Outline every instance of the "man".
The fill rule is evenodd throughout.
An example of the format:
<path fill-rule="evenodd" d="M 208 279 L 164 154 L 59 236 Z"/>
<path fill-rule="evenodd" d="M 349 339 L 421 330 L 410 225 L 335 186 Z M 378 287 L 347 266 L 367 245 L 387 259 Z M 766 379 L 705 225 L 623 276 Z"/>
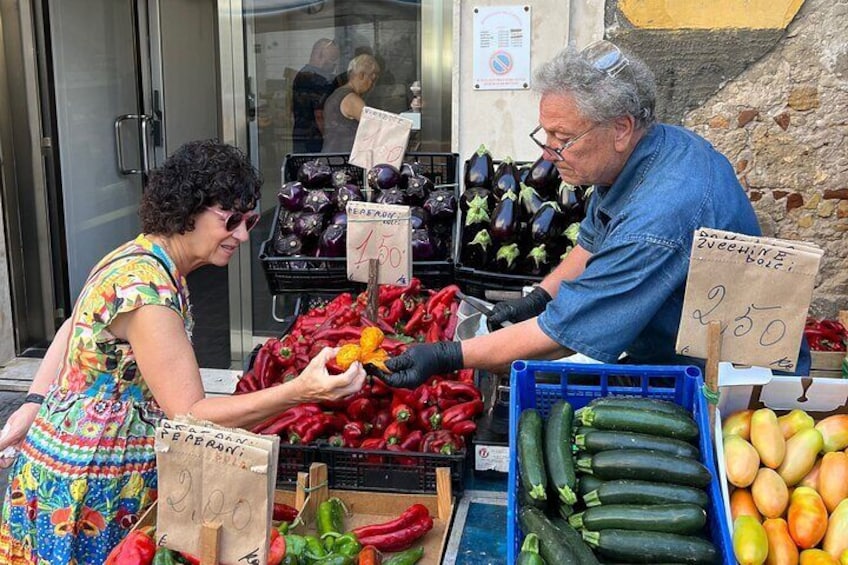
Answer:
<path fill-rule="evenodd" d="M 323 104 L 333 89 L 332 83 L 335 69 L 340 56 L 339 46 L 332 40 L 327 38 L 320 38 L 313 46 L 309 62 L 295 76 L 292 87 L 292 105 L 293 125 L 292 136 L 294 153 L 320 153 L 323 145 Z"/>
<path fill-rule="evenodd" d="M 530 135 L 556 166 L 562 179 L 570 184 L 596 186 L 576 246 L 543 282 L 525 298 L 499 303 L 489 320 L 493 323 L 514 322 L 512 326 L 462 342 L 444 342 L 416 346 L 386 364 L 395 373 L 387 379 L 394 386 L 415 386 L 432 375 L 468 367 L 503 373 L 515 359 L 552 359 L 578 352 L 605 363 L 616 363 L 624 352 L 631 363 L 692 364 L 700 361 L 676 355 L 674 349 L 681 313 L 694 229 L 708 227 L 757 236 L 761 233 L 755 214 L 729 162 L 706 141 L 684 128 L 656 123 L 654 114 L 656 90 L 653 74 L 642 61 L 626 56 L 611 42 L 599 41 L 579 52 L 569 47 L 535 72 L 534 89 L 540 93 L 539 124 Z M 802 374 L 809 363 L 809 357 L 799 359 L 798 370 Z"/>

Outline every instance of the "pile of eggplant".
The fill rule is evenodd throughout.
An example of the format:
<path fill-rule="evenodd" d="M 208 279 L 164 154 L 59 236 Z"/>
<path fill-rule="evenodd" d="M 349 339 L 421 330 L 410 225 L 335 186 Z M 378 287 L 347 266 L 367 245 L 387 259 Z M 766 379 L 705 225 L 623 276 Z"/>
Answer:
<path fill-rule="evenodd" d="M 412 230 L 411 238 L 413 261 L 438 261 L 448 259 L 452 248 L 452 235 L 456 220 L 458 204 L 454 189 L 440 189 L 424 174 L 420 163 L 403 163 L 400 170 L 389 164 L 377 164 L 367 171 L 366 182 L 369 190 L 355 182 L 345 170 L 333 170 L 332 166 L 317 159 L 303 163 L 297 171 L 296 179 L 284 183 L 278 192 L 279 210 L 276 227 L 273 232 L 273 251 L 279 257 L 340 258 L 346 256 L 347 213 L 346 206 L 349 201 L 365 201 L 368 195 L 372 202 L 410 206 Z"/>
<path fill-rule="evenodd" d="M 589 191 L 588 187 L 573 186 L 561 181 L 554 164 L 541 157 L 533 164 L 520 166 L 507 156 L 495 167 L 492 155 L 482 144 L 465 164 L 463 193 L 460 199 L 462 229 L 459 259 L 461 266 L 491 272 L 542 277 L 549 273 L 571 249 L 576 241 L 580 222 L 584 217 Z"/>

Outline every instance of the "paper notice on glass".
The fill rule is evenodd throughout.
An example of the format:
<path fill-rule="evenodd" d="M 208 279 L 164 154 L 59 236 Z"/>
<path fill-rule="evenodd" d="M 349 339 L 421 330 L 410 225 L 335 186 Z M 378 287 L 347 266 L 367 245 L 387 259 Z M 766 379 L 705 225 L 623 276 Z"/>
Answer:
<path fill-rule="evenodd" d="M 412 121 L 399 115 L 371 108 L 366 106 L 362 111 L 351 154 L 350 163 L 368 170 L 376 164 L 387 163 L 399 168 L 402 162 L 407 146 L 412 125 Z"/>
<path fill-rule="evenodd" d="M 679 354 L 706 359 L 708 346 L 707 329 L 710 322 L 717 321 L 721 324 L 721 361 L 760 366 L 782 371 L 795 370 L 804 327 L 823 251 L 810 243 L 751 236 L 702 228 L 695 231 L 676 350 Z"/>
<path fill-rule="evenodd" d="M 157 471 L 158 475 L 157 543 L 175 550 L 199 554 L 202 523 L 220 524 L 219 557 L 221 563 L 267 563 L 268 539 L 267 533 L 271 524 L 271 509 L 278 440 L 227 429 L 163 420 L 156 432 Z"/>

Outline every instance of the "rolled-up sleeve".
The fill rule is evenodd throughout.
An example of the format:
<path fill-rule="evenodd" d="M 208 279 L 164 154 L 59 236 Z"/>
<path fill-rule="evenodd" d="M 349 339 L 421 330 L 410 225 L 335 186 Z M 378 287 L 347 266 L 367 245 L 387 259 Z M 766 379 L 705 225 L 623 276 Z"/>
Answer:
<path fill-rule="evenodd" d="M 641 332 L 673 292 L 685 279 L 688 269 L 677 244 L 644 236 L 630 236 L 620 240 L 608 239 L 593 255 L 583 273 L 576 279 L 562 283 L 555 298 L 538 319 L 539 326 L 546 335 L 563 346 L 605 363 L 614 363 Z"/>

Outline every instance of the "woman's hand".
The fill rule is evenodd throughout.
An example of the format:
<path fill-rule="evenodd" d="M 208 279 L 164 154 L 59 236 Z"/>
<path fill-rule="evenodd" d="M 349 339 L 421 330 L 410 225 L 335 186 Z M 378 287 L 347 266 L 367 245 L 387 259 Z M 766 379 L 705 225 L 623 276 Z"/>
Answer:
<path fill-rule="evenodd" d="M 355 362 L 344 372 L 338 375 L 330 375 L 325 365 L 333 359 L 338 352 L 338 348 L 325 347 L 318 355 L 313 358 L 307 366 L 294 381 L 300 386 L 300 402 L 314 402 L 339 400 L 359 391 L 364 384 L 366 375 L 365 371 L 360 362 Z"/>
<path fill-rule="evenodd" d="M 39 410 L 39 405 L 32 403 L 25 403 L 12 414 L 7 421 L 0 436 L 0 468 L 6 468 L 10 466 L 15 459 L 17 452 L 9 457 L 5 452 L 8 447 L 19 448 L 34 420 Z"/>

